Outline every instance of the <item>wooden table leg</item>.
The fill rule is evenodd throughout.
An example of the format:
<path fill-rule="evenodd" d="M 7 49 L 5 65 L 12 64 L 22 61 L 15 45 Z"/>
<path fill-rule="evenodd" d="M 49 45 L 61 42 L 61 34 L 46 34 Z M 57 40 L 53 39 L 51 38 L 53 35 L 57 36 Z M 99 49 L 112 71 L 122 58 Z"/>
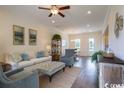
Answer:
<path fill-rule="evenodd" d="M 65 66 L 63 69 L 63 73 L 65 70 Z"/>
<path fill-rule="evenodd" d="M 48 76 L 49 78 L 49 82 L 52 82 L 52 78 L 54 74 L 50 76 Z M 65 66 L 63 69 L 63 73 L 65 70 Z"/>
<path fill-rule="evenodd" d="M 49 76 L 49 82 L 52 82 L 52 79 L 53 75 Z"/>

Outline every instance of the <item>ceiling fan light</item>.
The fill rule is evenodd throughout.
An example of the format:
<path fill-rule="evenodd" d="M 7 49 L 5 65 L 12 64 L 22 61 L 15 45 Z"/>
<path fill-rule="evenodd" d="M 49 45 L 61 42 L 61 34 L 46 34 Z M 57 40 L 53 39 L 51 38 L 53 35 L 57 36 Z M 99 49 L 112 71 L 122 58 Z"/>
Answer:
<path fill-rule="evenodd" d="M 87 23 L 87 27 L 90 27 L 89 23 L 88 25 Z"/>
<path fill-rule="evenodd" d="M 58 10 L 56 9 L 51 9 L 51 12 L 53 15 L 58 14 Z"/>
<path fill-rule="evenodd" d="M 52 20 L 52 24 L 56 23 L 54 22 L 56 21 Z"/>
<path fill-rule="evenodd" d="M 88 14 L 91 14 L 92 12 L 90 10 L 86 13 Z"/>

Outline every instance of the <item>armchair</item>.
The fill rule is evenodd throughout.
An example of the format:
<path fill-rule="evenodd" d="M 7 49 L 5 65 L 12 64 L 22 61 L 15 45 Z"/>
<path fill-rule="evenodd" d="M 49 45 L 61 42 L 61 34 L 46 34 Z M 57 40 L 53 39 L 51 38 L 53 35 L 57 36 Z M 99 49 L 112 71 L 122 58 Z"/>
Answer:
<path fill-rule="evenodd" d="M 39 86 L 39 80 L 38 73 L 34 72 L 30 73 L 31 72 L 22 71 L 18 72 L 18 73 L 10 75 L 9 73 L 8 76 L 10 77 L 7 77 L 5 73 L 4 74 L 1 64 L 0 66 L 0 88 L 38 88 Z M 13 73 L 12 71 L 11 73 Z"/>
<path fill-rule="evenodd" d="M 74 55 L 75 53 L 75 49 L 66 49 L 65 52 L 65 56 L 61 57 L 60 61 L 65 63 L 67 67 L 68 66 L 70 67 L 73 66 L 75 57 Z"/>
<path fill-rule="evenodd" d="M 65 57 L 61 57 L 61 62 L 64 62 L 66 66 L 72 67 L 74 63 L 74 58 L 73 57 L 69 57 L 63 56 Z"/>

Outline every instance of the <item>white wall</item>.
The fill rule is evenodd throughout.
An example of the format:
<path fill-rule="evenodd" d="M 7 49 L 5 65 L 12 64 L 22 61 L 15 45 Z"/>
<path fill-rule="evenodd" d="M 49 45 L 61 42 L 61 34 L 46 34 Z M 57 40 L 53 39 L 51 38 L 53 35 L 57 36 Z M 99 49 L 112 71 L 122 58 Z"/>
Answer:
<path fill-rule="evenodd" d="M 95 39 L 95 51 L 101 50 L 102 46 L 102 41 L 101 43 L 102 39 L 101 36 L 102 38 L 102 34 L 99 30 L 99 32 L 88 32 L 79 34 L 69 35 L 69 48 L 75 48 L 75 46 L 74 42 L 71 42 L 71 40 L 78 39 L 80 39 L 81 44 L 80 55 L 83 56 L 89 56 L 93 53 L 91 52 L 89 52 L 88 46 L 89 48 L 88 40 L 91 36 L 92 37 Z"/>
<path fill-rule="evenodd" d="M 124 6 L 111 6 L 110 10 L 109 15 L 105 23 L 107 23 L 105 25 L 107 26 L 108 24 L 109 28 L 109 46 L 111 50 L 115 53 L 115 56 L 121 58 L 123 61 L 124 59 L 124 42 L 123 44 L 124 40 L 124 28 L 121 32 L 120 30 L 119 38 L 116 38 L 114 34 L 115 20 L 115 15 L 118 11 L 119 15 L 122 15 L 124 19 Z"/>
<path fill-rule="evenodd" d="M 32 19 L 28 19 L 24 17 L 18 16 L 15 14 L 13 14 L 7 11 L 0 10 L 0 61 L 3 61 L 4 59 L 4 53 L 19 52 L 31 52 L 29 53 L 35 52 L 41 50 L 47 51 L 46 50 L 46 46 L 49 44 L 51 44 L 51 39 L 52 35 L 51 28 L 43 25 L 39 24 Z M 21 26 L 25 28 L 25 45 L 13 45 L 13 24 L 16 25 L 17 25 Z M 28 35 L 29 37 L 28 30 L 30 28 L 37 30 L 37 45 L 35 46 L 30 46 L 28 40 L 29 40 L 28 37 L 29 39 Z"/>

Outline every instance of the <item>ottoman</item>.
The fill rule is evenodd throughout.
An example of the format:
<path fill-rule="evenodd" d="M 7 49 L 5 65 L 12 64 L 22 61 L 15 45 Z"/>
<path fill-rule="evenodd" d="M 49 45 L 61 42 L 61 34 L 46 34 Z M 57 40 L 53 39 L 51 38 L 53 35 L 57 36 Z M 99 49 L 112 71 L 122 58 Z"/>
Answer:
<path fill-rule="evenodd" d="M 37 70 L 39 75 L 40 76 L 44 74 L 48 76 L 49 78 L 50 83 L 51 82 L 53 75 L 57 72 L 63 69 L 64 72 L 65 68 L 65 63 L 61 62 L 53 61 L 48 61 L 44 62 L 38 63 L 28 67 L 24 68 L 24 70 L 26 70 L 30 72 L 31 70 L 31 72 Z"/>
<path fill-rule="evenodd" d="M 42 73 L 48 76 L 49 76 L 49 80 L 51 83 L 53 75 L 57 72 L 63 69 L 64 72 L 65 68 L 65 63 L 61 62 L 51 61 L 46 61 L 48 62 L 44 62 L 38 65 L 41 65 L 39 67 L 41 68 L 38 68 L 38 72 Z"/>

